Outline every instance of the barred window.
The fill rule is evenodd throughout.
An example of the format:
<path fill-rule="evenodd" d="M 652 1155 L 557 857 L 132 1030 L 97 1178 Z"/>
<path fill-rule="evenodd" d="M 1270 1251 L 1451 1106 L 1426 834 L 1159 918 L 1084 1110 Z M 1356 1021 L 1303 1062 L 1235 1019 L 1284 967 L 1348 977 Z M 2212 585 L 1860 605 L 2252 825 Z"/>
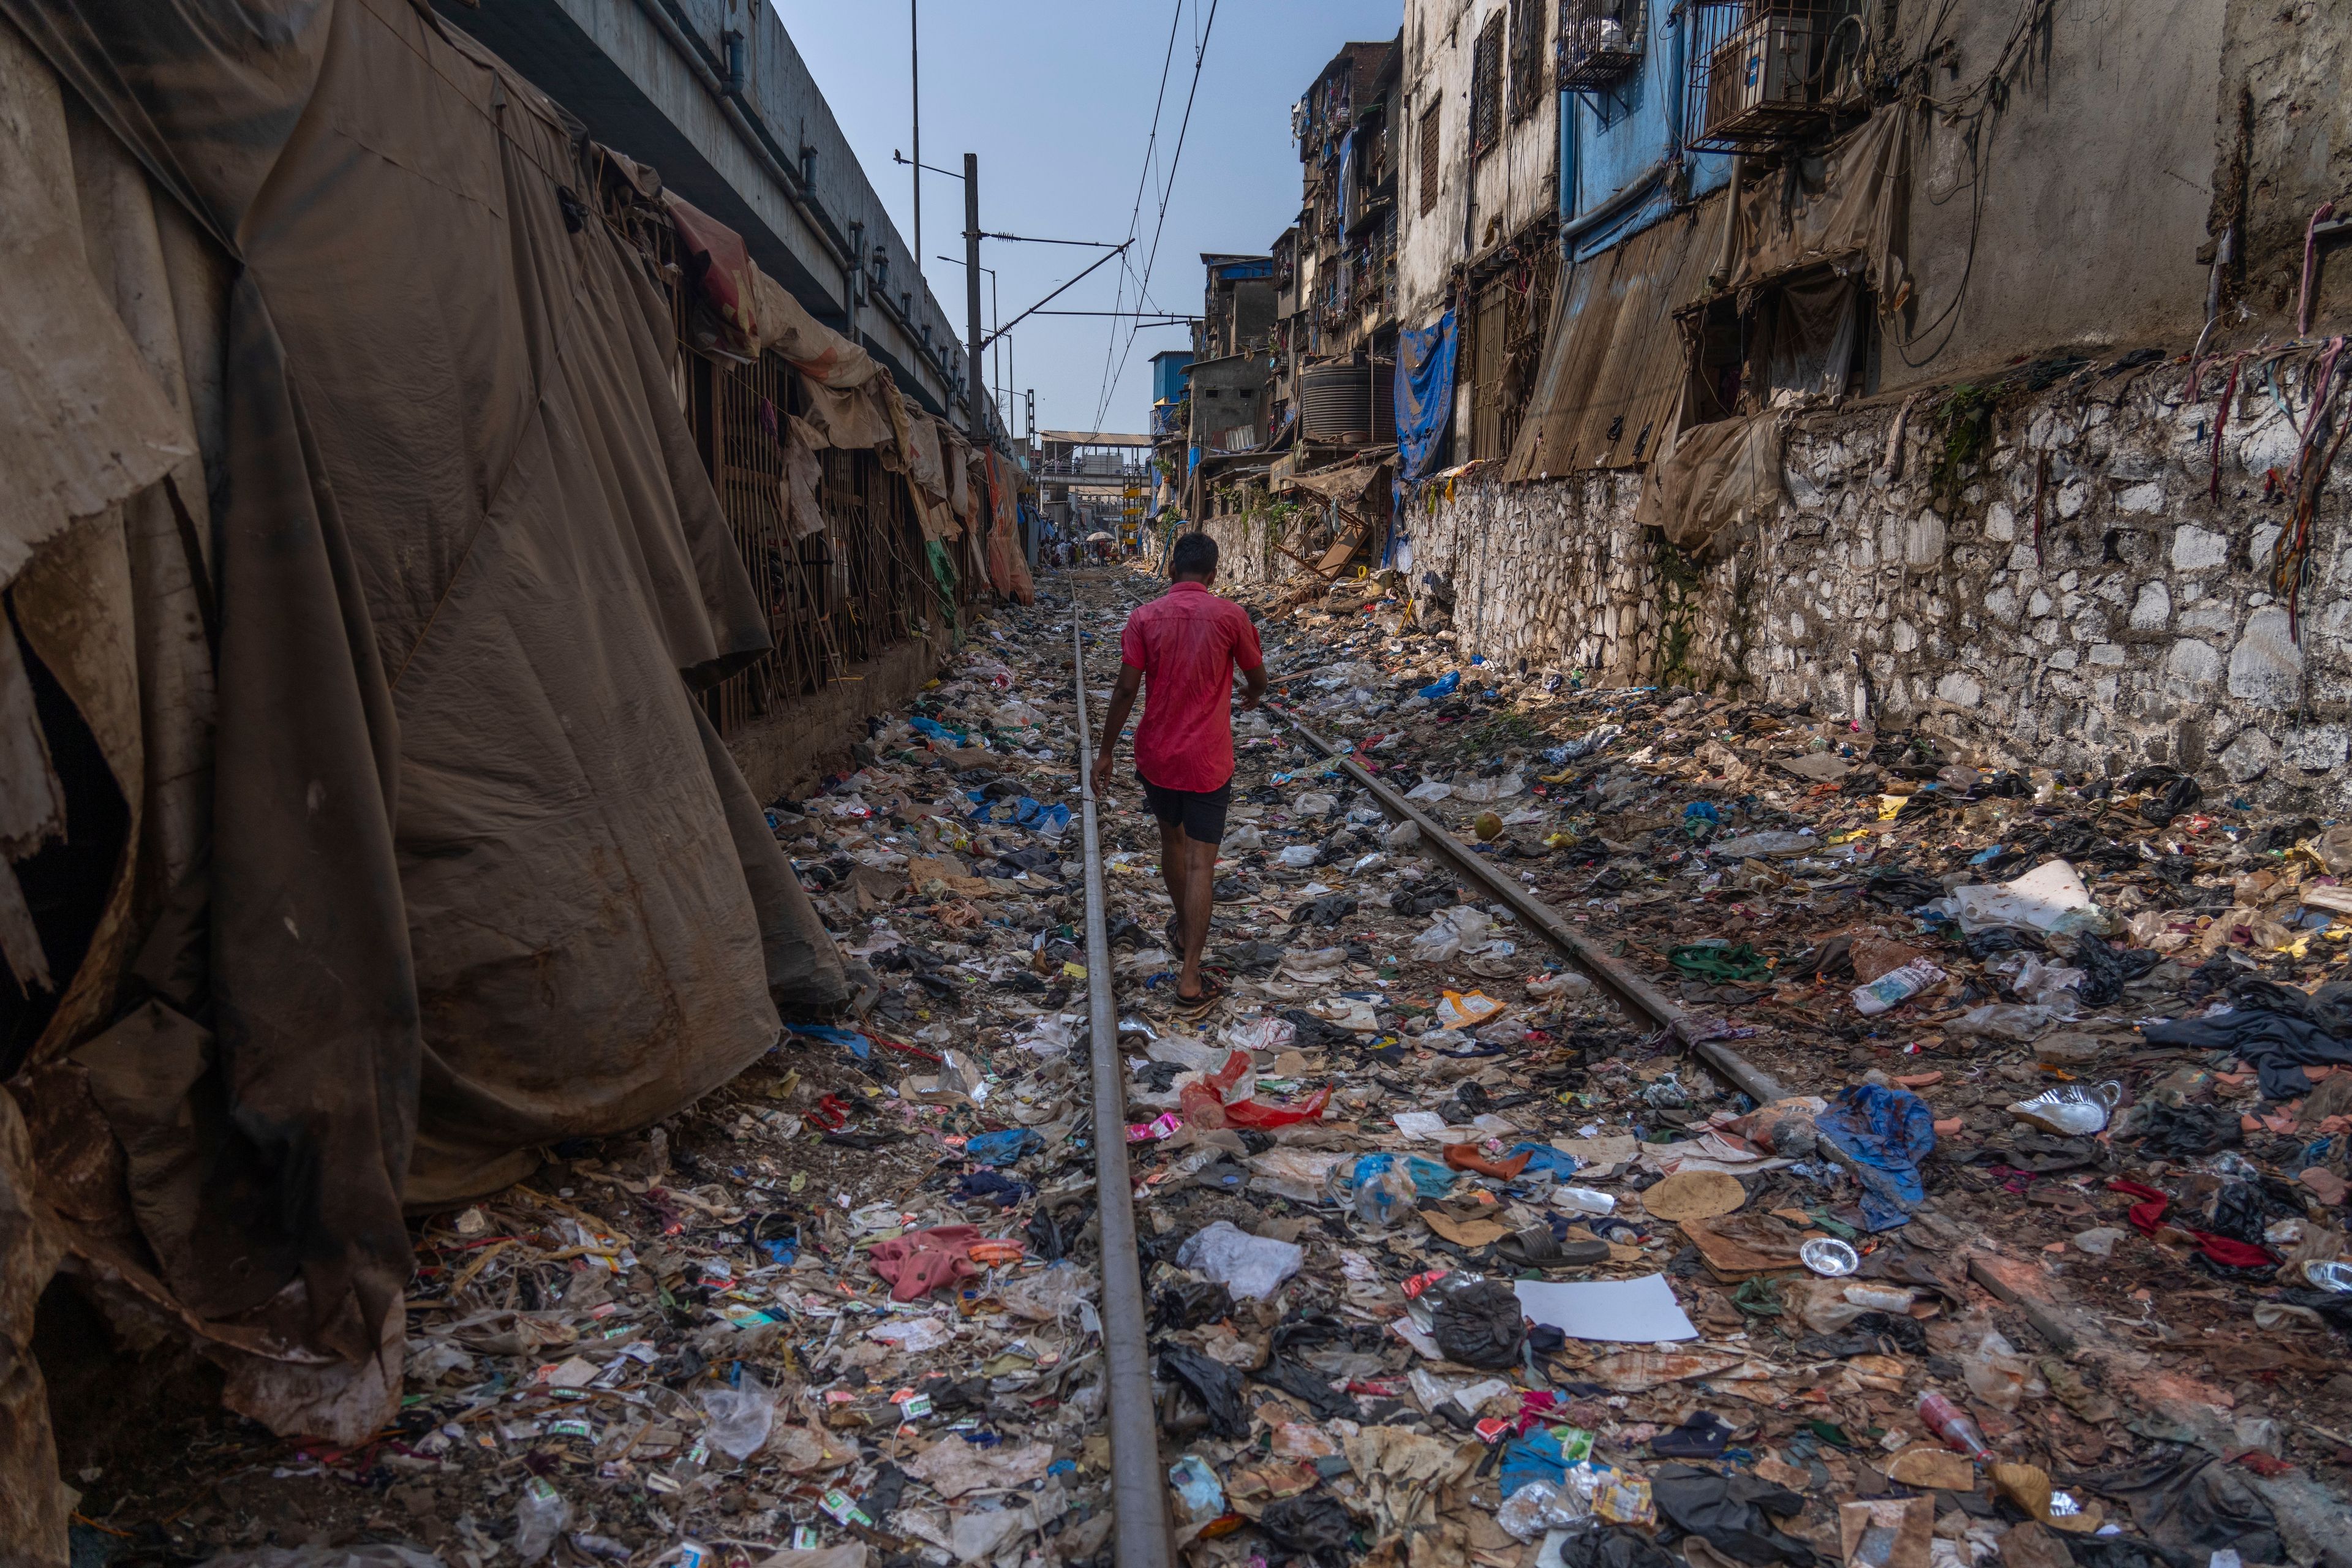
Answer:
<path fill-rule="evenodd" d="M 1535 113 L 1541 103 L 1545 79 L 1546 0 L 1512 0 L 1509 9 L 1509 86 L 1508 118 L 1515 124 Z"/>
<path fill-rule="evenodd" d="M 1423 215 L 1431 214 L 1436 204 L 1439 182 L 1439 105 L 1433 104 L 1422 113 L 1419 129 L 1419 211 Z"/>
<path fill-rule="evenodd" d="M 1498 142 L 1502 125 L 1505 13 L 1497 11 L 1490 16 L 1475 42 L 1470 113 L 1471 150 L 1474 156 L 1482 156 Z"/>

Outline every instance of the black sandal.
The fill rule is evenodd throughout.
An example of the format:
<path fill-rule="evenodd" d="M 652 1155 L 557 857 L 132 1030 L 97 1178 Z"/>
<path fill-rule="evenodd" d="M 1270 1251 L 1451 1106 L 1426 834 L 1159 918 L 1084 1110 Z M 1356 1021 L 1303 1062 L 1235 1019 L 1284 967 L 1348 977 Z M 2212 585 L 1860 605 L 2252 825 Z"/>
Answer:
<path fill-rule="evenodd" d="M 1198 995 L 1187 998 L 1178 989 L 1172 993 L 1173 1005 L 1178 1011 L 1192 1014 L 1204 1010 L 1224 997 L 1225 990 L 1216 978 L 1204 970 L 1201 977 L 1202 990 Z"/>

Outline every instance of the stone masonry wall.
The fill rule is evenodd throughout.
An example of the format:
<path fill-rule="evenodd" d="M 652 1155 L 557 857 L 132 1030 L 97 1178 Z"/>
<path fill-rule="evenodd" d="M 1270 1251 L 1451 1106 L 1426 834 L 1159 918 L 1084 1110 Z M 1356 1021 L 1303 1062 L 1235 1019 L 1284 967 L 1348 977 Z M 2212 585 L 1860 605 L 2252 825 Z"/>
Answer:
<path fill-rule="evenodd" d="M 2266 499 L 2265 474 L 2290 472 L 2310 400 L 2300 363 L 2279 367 L 2275 389 L 2250 372 L 2225 433 L 2220 502 L 2208 497 L 2221 374 L 2209 366 L 2204 400 L 2188 401 L 2185 370 L 2167 363 L 2002 402 L 1979 454 L 1948 488 L 1934 482 L 1947 437 L 1936 394 L 1911 404 L 1894 462 L 1887 457 L 1897 405 L 1803 416 L 1788 439 L 1779 512 L 1710 566 L 1693 567 L 1632 523 L 1638 475 L 1592 475 L 1515 488 L 1465 479 L 1409 508 L 1417 596 L 1429 571 L 1450 579 L 1460 648 L 1538 669 L 1582 668 L 1594 685 L 1674 681 L 1938 733 L 1988 762 L 2094 772 L 2168 762 L 2236 794 L 2325 812 L 2352 804 L 2345 766 L 2352 707 L 2352 462 L 2338 462 L 2319 503 L 2297 639 L 2271 579 L 2271 556 L 2291 511 L 2283 483 Z M 2032 523 L 2036 489 L 2042 492 L 2042 536 L 2037 550 Z"/>

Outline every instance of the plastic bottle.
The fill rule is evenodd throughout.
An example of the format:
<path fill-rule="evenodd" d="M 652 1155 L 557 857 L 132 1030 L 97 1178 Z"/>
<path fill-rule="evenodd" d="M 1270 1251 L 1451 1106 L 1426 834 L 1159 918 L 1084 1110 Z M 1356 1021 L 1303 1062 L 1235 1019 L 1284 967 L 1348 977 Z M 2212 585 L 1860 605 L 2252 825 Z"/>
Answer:
<path fill-rule="evenodd" d="M 1923 1393 L 1917 1405 L 1918 1414 L 1929 1429 L 1948 1445 L 1980 1463 L 1990 1461 L 1992 1456 L 1972 1419 L 1943 1395 L 1931 1390 Z"/>
<path fill-rule="evenodd" d="M 1945 979 L 1944 973 L 1926 959 L 1910 962 L 1853 991 L 1852 996 L 1858 1012 L 1866 1017 L 1884 1013 Z"/>
<path fill-rule="evenodd" d="M 1585 1187 L 1569 1185 L 1560 1187 L 1554 1192 L 1551 1201 L 1554 1206 L 1567 1211 L 1595 1215 L 1612 1215 L 1617 1203 L 1613 1195 Z"/>
<path fill-rule="evenodd" d="M 542 1479 L 528 1478 L 517 1504 L 517 1524 L 512 1544 L 520 1559 L 526 1563 L 538 1562 L 548 1554 L 571 1515 L 569 1500 Z"/>

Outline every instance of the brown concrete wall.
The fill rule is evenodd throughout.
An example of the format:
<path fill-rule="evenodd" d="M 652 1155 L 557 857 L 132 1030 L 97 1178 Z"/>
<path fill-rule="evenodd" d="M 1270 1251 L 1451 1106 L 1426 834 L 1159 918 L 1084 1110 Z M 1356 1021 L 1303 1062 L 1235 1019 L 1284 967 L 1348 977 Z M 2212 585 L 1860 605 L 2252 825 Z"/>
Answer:
<path fill-rule="evenodd" d="M 952 645 L 943 630 L 929 637 L 908 639 L 789 707 L 745 724 L 726 739 L 757 798 L 764 803 L 787 795 L 798 797 L 825 773 L 846 770 L 852 763 L 850 746 L 866 739 L 866 718 L 907 704 L 937 673 Z"/>

